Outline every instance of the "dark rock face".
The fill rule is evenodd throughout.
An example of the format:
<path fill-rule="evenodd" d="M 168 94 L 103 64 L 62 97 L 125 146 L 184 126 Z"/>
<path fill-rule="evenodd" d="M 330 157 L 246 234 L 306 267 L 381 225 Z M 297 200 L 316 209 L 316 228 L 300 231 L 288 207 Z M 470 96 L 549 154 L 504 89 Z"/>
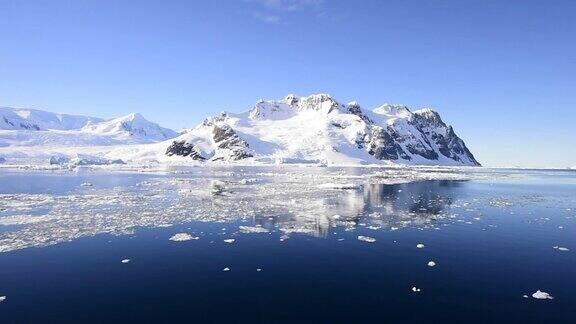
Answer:
<path fill-rule="evenodd" d="M 367 116 L 363 113 L 361 108 L 360 105 L 354 102 L 347 105 L 347 111 L 350 113 L 359 117 L 365 122 L 369 124 L 371 124 L 373 123 L 368 116 Z"/>
<path fill-rule="evenodd" d="M 428 138 L 430 142 L 435 144 L 442 155 L 459 162 L 464 162 L 461 156 L 465 157 L 475 165 L 480 166 L 480 164 L 466 146 L 463 140 L 458 137 L 451 126 L 447 126 L 442 120 L 436 111 L 428 110 L 414 112 L 414 116 L 413 121 L 416 127 Z"/>
<path fill-rule="evenodd" d="M 224 124 L 222 125 L 215 125 L 213 131 L 213 137 L 214 141 L 219 149 L 226 149 L 231 151 L 230 159 L 234 160 L 238 160 L 254 156 L 249 150 L 249 146 L 248 143 L 239 137 L 236 133 L 229 125 Z M 219 160 L 224 159 L 220 155 L 212 159 L 215 160 Z"/>
<path fill-rule="evenodd" d="M 397 160 L 401 158 L 408 160 L 412 158 L 406 154 L 402 148 L 387 131 L 382 128 L 378 126 L 373 126 L 372 133 L 366 146 L 368 153 L 372 155 L 376 158 L 380 160 Z"/>
<path fill-rule="evenodd" d="M 17 127 L 20 127 L 21 129 L 32 130 L 40 130 L 40 128 L 39 126 L 35 124 L 25 123 L 19 123 Z M 3 117 L 4 122 L 9 125 L 13 126 L 17 126 L 16 125 L 5 117 Z"/>
<path fill-rule="evenodd" d="M 373 124 L 371 125 L 372 133 L 367 135 L 366 146 L 368 153 L 381 160 L 396 160 L 400 159 L 411 160 L 413 155 L 417 155 L 429 160 L 438 160 L 440 156 L 438 152 L 444 156 L 455 161 L 463 163 L 471 163 L 474 165 L 480 165 L 461 139 L 456 135 L 452 127 L 445 124 L 442 120 L 439 114 L 435 111 L 427 109 L 427 110 L 418 111 L 414 113 L 412 119 L 407 122 L 406 126 L 412 127 L 418 132 L 400 133 L 393 125 L 389 125 L 385 130 Z"/>
<path fill-rule="evenodd" d="M 205 159 L 196 148 L 195 146 L 185 141 L 174 141 L 167 149 L 165 154 L 169 156 L 177 155 L 187 157 L 185 156 L 190 156 L 194 160 L 205 160 Z"/>

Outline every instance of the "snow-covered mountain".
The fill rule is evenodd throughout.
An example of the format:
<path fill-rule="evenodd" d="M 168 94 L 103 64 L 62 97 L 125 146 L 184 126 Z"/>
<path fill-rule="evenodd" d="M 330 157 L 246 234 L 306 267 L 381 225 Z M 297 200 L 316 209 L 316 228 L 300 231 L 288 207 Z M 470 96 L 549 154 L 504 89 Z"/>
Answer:
<path fill-rule="evenodd" d="M 139 114 L 132 114 L 118 118 L 106 120 L 101 118 L 53 113 L 39 110 L 2 107 L 0 111 L 0 147 L 30 147 L 34 146 L 49 147 L 59 146 L 64 147 L 91 146 L 130 144 L 152 143 L 166 140 L 178 136 L 175 131 L 160 126 L 147 120 Z"/>
<path fill-rule="evenodd" d="M 0 107 L 0 130 L 68 130 L 79 129 L 85 126 L 89 123 L 96 123 L 104 121 L 100 118 L 54 113 L 40 110 L 19 108 Z"/>
<path fill-rule="evenodd" d="M 239 161 L 269 163 L 314 163 L 346 165 L 351 164 L 384 164 L 389 163 L 443 165 L 479 165 L 463 141 L 457 136 L 452 127 L 445 124 L 438 113 L 431 109 L 411 111 L 406 106 L 385 104 L 371 111 L 363 109 L 357 102 L 341 104 L 327 94 L 317 94 L 304 97 L 290 95 L 279 101 L 259 101 L 247 112 L 239 114 L 225 112 L 217 116 L 206 119 L 203 123 L 172 140 L 128 150 L 122 149 L 114 151 L 109 155 L 119 158 L 140 160 L 177 161 L 221 162 Z"/>
<path fill-rule="evenodd" d="M 154 142 L 157 141 L 161 141 L 175 137 L 179 134 L 171 129 L 161 127 L 157 124 L 147 120 L 141 115 L 137 113 L 132 113 L 132 114 L 122 117 L 96 123 L 89 123 L 80 130 L 87 133 L 113 136 L 122 135 L 144 139 Z"/>

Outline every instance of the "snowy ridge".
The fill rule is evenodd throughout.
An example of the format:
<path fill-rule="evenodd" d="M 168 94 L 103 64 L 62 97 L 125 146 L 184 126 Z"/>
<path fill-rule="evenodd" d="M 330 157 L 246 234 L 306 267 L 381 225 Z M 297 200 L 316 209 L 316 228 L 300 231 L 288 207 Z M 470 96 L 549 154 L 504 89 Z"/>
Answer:
<path fill-rule="evenodd" d="M 29 154 L 34 155 L 45 153 L 48 149 L 59 148 L 70 150 L 77 147 L 114 146 L 118 145 L 152 143 L 166 140 L 178 136 L 175 131 L 160 126 L 147 120 L 139 114 L 131 114 L 123 117 L 107 120 L 101 118 L 53 113 L 44 111 L 31 109 L 9 108 L 0 108 L 0 157 L 5 150 L 8 155 L 16 155 L 21 156 Z M 17 148 L 26 148 L 25 152 Z"/>
<path fill-rule="evenodd" d="M 170 129 L 161 127 L 157 124 L 147 120 L 141 115 L 137 113 L 132 113 L 132 114 L 122 117 L 93 124 L 91 122 L 80 130 L 87 133 L 114 136 L 122 135 L 136 137 L 148 140 L 149 141 L 163 141 L 174 137 L 178 135 L 176 132 Z"/>
<path fill-rule="evenodd" d="M 327 94 L 315 94 L 305 97 L 290 95 L 281 100 L 273 101 L 259 100 L 248 112 L 237 114 L 224 112 L 217 116 L 206 119 L 203 123 L 172 140 L 143 147 L 116 150 L 110 153 L 110 157 L 141 161 L 149 160 L 193 163 L 230 162 L 274 164 L 285 163 L 308 163 L 337 165 L 388 164 L 463 165 L 479 165 L 464 143 L 455 133 L 452 127 L 445 124 L 438 113 L 430 108 L 411 112 L 407 106 L 385 104 L 371 111 L 365 110 L 356 102 L 341 104 Z"/>
<path fill-rule="evenodd" d="M 18 108 L 0 107 L 0 130 L 68 130 L 79 129 L 90 123 L 96 123 L 104 121 L 100 118 L 84 116 L 73 115 L 53 113 L 39 110 Z"/>

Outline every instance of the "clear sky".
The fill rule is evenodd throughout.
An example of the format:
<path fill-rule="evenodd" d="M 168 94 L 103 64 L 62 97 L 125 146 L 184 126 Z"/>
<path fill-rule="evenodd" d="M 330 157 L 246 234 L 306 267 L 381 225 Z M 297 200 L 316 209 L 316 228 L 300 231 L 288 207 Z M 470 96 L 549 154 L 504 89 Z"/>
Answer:
<path fill-rule="evenodd" d="M 204 1 L 52 0 L 0 0 L 0 106 L 27 107 L 59 112 L 111 117 L 138 111 L 151 120 L 172 128 L 192 127 L 206 117 L 222 110 L 237 112 L 247 110 L 259 99 L 280 99 L 290 92 L 302 95 L 326 91 L 342 102 L 357 100 L 365 108 L 373 108 L 385 102 L 406 104 L 411 107 L 433 106 L 465 141 L 481 163 L 494 166 L 540 166 L 557 167 L 576 166 L 576 1 L 482 0 L 391 0 L 334 1 L 326 0 L 209 0 Z"/>

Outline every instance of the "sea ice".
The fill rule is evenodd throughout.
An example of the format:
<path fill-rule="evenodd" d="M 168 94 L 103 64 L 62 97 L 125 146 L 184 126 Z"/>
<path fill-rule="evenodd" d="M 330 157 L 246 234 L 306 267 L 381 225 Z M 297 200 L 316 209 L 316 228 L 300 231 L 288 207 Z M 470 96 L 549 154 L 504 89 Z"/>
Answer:
<path fill-rule="evenodd" d="M 250 184 L 258 182 L 258 179 L 254 178 L 250 178 L 246 179 L 242 179 L 238 182 L 241 184 Z"/>
<path fill-rule="evenodd" d="M 88 182 L 85 182 L 80 185 L 84 187 L 89 187 L 93 186 L 92 183 Z"/>
<path fill-rule="evenodd" d="M 235 239 L 227 239 L 223 240 L 225 243 L 234 243 L 235 241 Z"/>
<path fill-rule="evenodd" d="M 318 184 L 318 188 L 323 189 L 335 189 L 346 190 L 359 189 L 363 187 L 363 185 L 361 184 L 347 183 L 340 183 L 342 184 L 334 183 L 327 183 L 319 185 Z"/>
<path fill-rule="evenodd" d="M 419 292 L 422 290 L 414 286 L 413 288 L 412 286 L 412 291 L 415 292 Z"/>
<path fill-rule="evenodd" d="M 230 268 L 226 267 L 221 271 L 227 272 L 228 271 L 230 271 Z"/>
<path fill-rule="evenodd" d="M 433 267 L 437 264 L 433 261 L 429 261 L 427 265 L 430 267 Z"/>
<path fill-rule="evenodd" d="M 358 236 L 357 238 L 358 240 L 371 243 L 376 242 L 376 239 L 371 237 L 365 236 Z"/>
<path fill-rule="evenodd" d="M 5 301 L 7 297 L 5 296 L 0 296 L 0 303 Z"/>
<path fill-rule="evenodd" d="M 424 244 L 420 243 L 415 246 L 419 249 L 421 249 L 425 247 L 425 245 Z"/>
<path fill-rule="evenodd" d="M 126 264 L 130 262 L 132 260 L 128 259 L 123 259 L 122 261 L 121 259 L 121 263 Z"/>
<path fill-rule="evenodd" d="M 555 299 L 549 293 L 538 290 L 534 293 L 532 295 L 533 298 L 538 299 Z"/>
<path fill-rule="evenodd" d="M 247 234 L 250 233 L 268 233 L 269 231 L 265 228 L 262 227 L 258 225 L 253 227 L 251 226 L 239 226 L 240 232 Z"/>
<path fill-rule="evenodd" d="M 174 235 L 169 239 L 169 240 L 177 242 L 193 240 L 197 240 L 198 238 L 199 237 L 195 237 L 187 233 L 178 233 Z"/>

